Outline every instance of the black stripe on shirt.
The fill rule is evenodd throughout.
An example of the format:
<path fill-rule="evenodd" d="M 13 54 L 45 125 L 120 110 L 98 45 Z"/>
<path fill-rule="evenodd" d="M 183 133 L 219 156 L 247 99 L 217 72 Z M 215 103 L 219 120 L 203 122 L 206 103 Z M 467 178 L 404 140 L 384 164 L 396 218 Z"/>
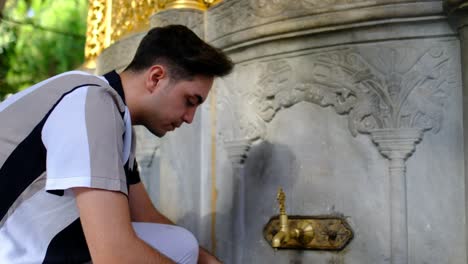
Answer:
<path fill-rule="evenodd" d="M 43 261 L 44 264 L 81 264 L 90 261 L 91 259 L 90 253 L 86 242 L 81 223 L 79 218 L 55 236 L 50 243 L 47 250 L 46 255 Z"/>
<path fill-rule="evenodd" d="M 84 84 L 74 88 L 70 91 L 62 95 L 45 116 L 36 126 L 32 131 L 16 148 L 10 155 L 0 169 L 0 179 L 2 183 L 0 186 L 0 192 L 1 196 L 0 203 L 0 219 L 3 219 L 9 209 L 20 195 L 27 188 L 41 175 L 46 171 L 46 149 L 42 142 L 41 134 L 44 124 L 51 113 L 59 103 L 65 96 L 79 88 L 90 86 L 100 86 L 96 84 Z M 53 193 L 56 194 L 63 195 L 63 191 L 60 193 Z"/>

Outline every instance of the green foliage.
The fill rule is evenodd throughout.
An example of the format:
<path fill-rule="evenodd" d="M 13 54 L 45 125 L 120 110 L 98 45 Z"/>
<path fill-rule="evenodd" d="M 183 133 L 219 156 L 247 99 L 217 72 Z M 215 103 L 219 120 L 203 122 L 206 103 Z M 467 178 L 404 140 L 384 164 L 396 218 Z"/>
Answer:
<path fill-rule="evenodd" d="M 83 63 L 86 31 L 87 0 L 8 0 L 2 13 L 4 18 L 0 23 L 0 100 L 7 94 L 20 90 L 59 73 L 77 68 Z"/>

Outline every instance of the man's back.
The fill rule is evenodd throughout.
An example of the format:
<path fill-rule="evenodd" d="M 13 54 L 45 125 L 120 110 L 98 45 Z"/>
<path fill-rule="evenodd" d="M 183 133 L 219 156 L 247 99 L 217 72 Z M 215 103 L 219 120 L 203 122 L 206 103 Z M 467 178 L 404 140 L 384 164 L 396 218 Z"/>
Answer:
<path fill-rule="evenodd" d="M 104 75 L 107 82 L 98 77 L 80 73 L 75 81 L 71 74 L 51 79 L 12 97 L 0 105 L 0 201 L 0 263 L 75 263 L 89 260 L 91 256 L 95 263 L 182 263 L 186 264 L 203 263 L 220 263 L 215 257 L 199 246 L 193 234 L 183 228 L 173 226 L 173 222 L 155 208 L 139 178 L 134 150 L 131 125 L 142 125 L 155 135 L 161 137 L 185 123 L 192 123 L 196 110 L 207 98 L 215 77 L 225 76 L 233 69 L 232 61 L 222 52 L 206 43 L 188 28 L 181 25 L 170 25 L 166 27 L 151 28 L 142 40 L 132 61 L 120 75 L 114 72 Z"/>
<path fill-rule="evenodd" d="M 79 219 L 74 196 L 68 188 L 78 186 L 86 186 L 126 192 L 127 188 L 123 166 L 111 166 L 120 171 L 111 172 L 106 164 L 124 163 L 124 158 L 128 159 L 129 142 L 124 143 L 123 136 L 130 126 L 125 124 L 124 119 L 126 108 L 122 98 L 111 88 L 105 79 L 80 72 L 68 72 L 44 81 L 30 88 L 10 97 L 0 105 L 0 189 L 0 263 L 38 263 L 43 262 L 78 263 L 91 260 Z M 109 150 L 105 153 L 118 153 L 109 157 L 94 150 L 98 148 L 120 148 L 120 151 Z M 114 133 L 113 145 L 100 139 L 103 137 L 112 137 L 112 135 L 99 135 L 109 131 Z M 102 175 L 103 165 L 108 174 L 121 178 L 108 178 Z M 127 148 L 127 158 L 121 150 Z M 96 140 L 106 145 L 96 145 Z M 108 130 L 101 128 L 111 126 Z"/>

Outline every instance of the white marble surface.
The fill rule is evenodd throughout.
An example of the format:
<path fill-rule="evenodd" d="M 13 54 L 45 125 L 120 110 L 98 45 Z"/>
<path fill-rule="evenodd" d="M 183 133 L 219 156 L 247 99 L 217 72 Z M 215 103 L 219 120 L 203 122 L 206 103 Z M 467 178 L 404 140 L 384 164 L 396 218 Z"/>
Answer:
<path fill-rule="evenodd" d="M 216 110 L 210 105 L 211 97 L 197 114 L 194 123 L 164 137 L 153 165 L 143 174 L 144 179 L 159 169 L 159 181 L 147 182 L 157 206 L 172 219 L 193 231 L 205 247 L 212 249 L 227 263 L 423 264 L 459 264 L 467 262 L 465 179 L 463 141 L 463 104 L 459 39 L 443 14 L 442 1 L 328 1 L 302 0 L 288 6 L 289 1 L 270 1 L 263 10 L 258 8 L 259 0 L 227 0 L 206 13 L 205 35 L 209 41 L 225 49 L 237 64 L 233 74 L 215 82 Z M 287 196 L 286 212 L 297 215 L 344 215 L 355 233 L 353 241 L 342 252 L 290 251 L 273 251 L 263 238 L 262 231 L 269 218 L 279 213 L 275 198 L 278 186 L 283 186 Z M 413 128 L 423 131 L 422 138 L 404 164 L 406 213 L 391 211 L 390 157 L 385 157 L 368 135 L 377 129 L 402 129 Z M 244 139 L 251 144 L 245 164 L 236 164 L 232 144 Z M 407 237 L 392 238 L 391 224 L 400 220 L 407 221 Z M 407 243 L 408 259 L 397 259 L 392 251 L 395 245 Z M 159 18 L 153 16 L 152 21 L 166 21 L 167 13 Z M 201 18 L 197 15 L 192 19 L 182 19 L 187 23 Z"/>

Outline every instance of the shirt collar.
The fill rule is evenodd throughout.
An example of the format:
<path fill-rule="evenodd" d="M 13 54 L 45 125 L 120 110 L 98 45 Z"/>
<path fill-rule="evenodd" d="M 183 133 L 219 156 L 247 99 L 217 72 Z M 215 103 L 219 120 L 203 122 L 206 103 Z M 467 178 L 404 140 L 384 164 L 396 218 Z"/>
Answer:
<path fill-rule="evenodd" d="M 121 79 L 118 73 L 115 70 L 104 74 L 104 78 L 108 81 L 110 85 L 120 96 L 125 105 L 126 104 L 125 100 L 125 96 L 122 84 Z"/>

